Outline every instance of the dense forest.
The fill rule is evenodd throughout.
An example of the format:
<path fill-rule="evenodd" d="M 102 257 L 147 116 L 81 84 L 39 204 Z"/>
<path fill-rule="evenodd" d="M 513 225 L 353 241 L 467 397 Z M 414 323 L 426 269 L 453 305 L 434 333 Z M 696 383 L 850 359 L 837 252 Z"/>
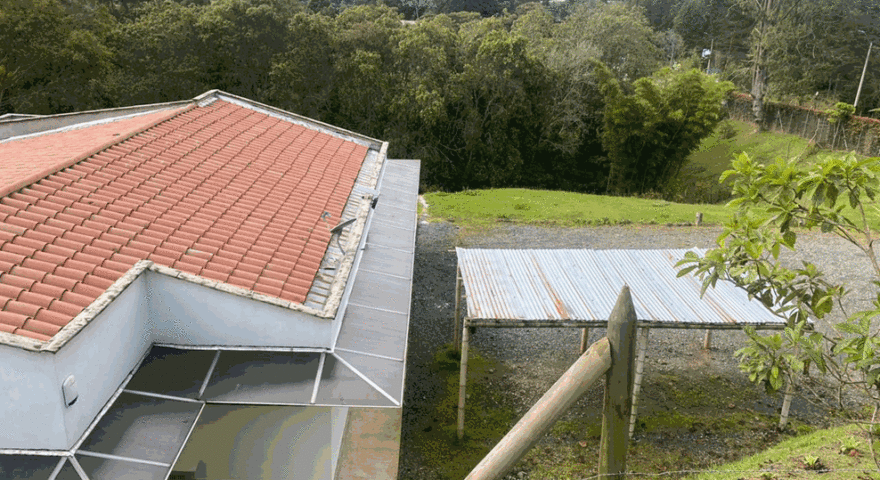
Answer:
<path fill-rule="evenodd" d="M 0 5 L 0 112 L 46 114 L 185 99 L 216 88 L 389 141 L 393 158 L 422 158 L 425 188 L 455 189 L 506 186 L 540 187 L 588 192 L 640 193 L 657 191 L 682 168 L 686 155 L 720 121 L 723 97 L 733 88 L 753 95 L 759 102 L 767 99 L 825 108 L 839 101 L 853 103 L 869 44 L 880 39 L 880 2 L 873 0 L 739 0 L 549 1 L 525 4 L 517 0 L 392 0 L 386 5 L 341 3 L 337 0 L 4 0 Z M 857 110 L 866 115 L 880 103 L 880 59 L 869 63 Z"/>

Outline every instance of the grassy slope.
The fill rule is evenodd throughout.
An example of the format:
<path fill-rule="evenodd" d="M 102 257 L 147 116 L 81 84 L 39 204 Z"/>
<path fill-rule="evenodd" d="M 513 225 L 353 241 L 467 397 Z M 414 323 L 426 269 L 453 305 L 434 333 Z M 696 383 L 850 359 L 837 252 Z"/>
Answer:
<path fill-rule="evenodd" d="M 725 139 L 721 134 L 722 128 L 703 140 L 698 150 L 691 154 L 689 159 L 692 164 L 703 166 L 709 174 L 718 177 L 729 167 L 730 161 L 736 153 L 747 152 L 754 158 L 771 161 L 777 157 L 790 158 L 803 156 L 808 160 L 831 153 L 830 151 L 811 148 L 809 141 L 799 136 L 768 132 L 756 133 L 754 125 L 729 119 L 728 123 L 733 129 L 735 136 Z"/>
<path fill-rule="evenodd" d="M 694 222 L 696 212 L 703 212 L 705 223 L 721 224 L 730 214 L 723 206 L 679 204 L 658 200 L 593 195 L 565 192 L 516 189 L 495 189 L 468 191 L 451 194 L 440 192 L 425 195 L 431 217 L 469 223 L 482 224 L 500 221 L 513 221 L 521 223 L 574 226 L 630 223 L 655 224 Z"/>
<path fill-rule="evenodd" d="M 810 434 L 786 440 L 760 453 L 729 464 L 719 466 L 713 469 L 732 473 L 707 473 L 688 478 L 692 480 L 718 480 L 796 478 L 813 478 L 817 476 L 817 470 L 829 470 L 820 476 L 824 480 L 862 479 L 866 480 L 880 478 L 868 449 L 866 435 L 855 424 L 818 431 Z M 759 470 L 767 471 L 767 473 L 755 473 Z"/>

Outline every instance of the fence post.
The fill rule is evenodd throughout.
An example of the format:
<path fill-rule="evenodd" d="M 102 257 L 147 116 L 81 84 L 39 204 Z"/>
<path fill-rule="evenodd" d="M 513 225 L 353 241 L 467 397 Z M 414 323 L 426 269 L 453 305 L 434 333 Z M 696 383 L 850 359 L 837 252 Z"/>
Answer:
<path fill-rule="evenodd" d="M 609 317 L 607 333 L 611 349 L 611 366 L 606 374 L 606 382 L 599 461 L 599 474 L 610 480 L 625 480 L 627 450 L 629 438 L 628 423 L 632 405 L 632 392 L 634 380 L 635 339 L 637 320 L 629 287 L 625 285 L 622 289 L 616 304 Z"/>

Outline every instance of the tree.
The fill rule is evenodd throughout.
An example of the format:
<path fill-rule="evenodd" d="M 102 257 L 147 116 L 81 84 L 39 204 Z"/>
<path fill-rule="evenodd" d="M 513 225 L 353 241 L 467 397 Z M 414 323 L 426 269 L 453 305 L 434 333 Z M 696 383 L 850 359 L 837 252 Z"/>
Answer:
<path fill-rule="evenodd" d="M 698 146 L 701 139 L 710 134 L 721 119 L 721 102 L 734 86 L 728 82 L 721 82 L 697 70 L 681 71 L 664 68 L 653 77 L 639 79 L 633 85 L 634 93 L 626 95 L 610 70 L 601 63 L 595 62 L 595 69 L 601 90 L 605 98 L 604 124 L 602 141 L 611 163 L 611 171 L 608 178 L 607 191 L 619 194 L 642 193 L 660 190 L 684 165 L 690 152 Z"/>
<path fill-rule="evenodd" d="M 593 48 L 598 50 L 598 59 L 610 68 L 618 78 L 630 82 L 649 75 L 657 69 L 663 56 L 658 47 L 662 42 L 658 34 L 652 29 L 645 16 L 642 9 L 628 6 L 618 2 L 608 3 L 586 3 L 581 6 L 559 26 L 558 37 L 560 42 L 580 48 Z"/>
<path fill-rule="evenodd" d="M 292 16 L 303 8 L 299 4 L 280 0 L 215 0 L 202 9 L 196 25 L 203 45 L 200 51 L 206 64 L 208 80 L 213 87 L 259 101 L 266 101 L 269 96 L 270 75 L 273 59 L 286 51 L 287 26 Z"/>
<path fill-rule="evenodd" d="M 778 391 L 786 378 L 792 383 L 815 367 L 822 374 L 831 374 L 840 386 L 857 386 L 873 400 L 876 409 L 880 402 L 880 341 L 875 324 L 880 317 L 880 265 L 875 251 L 876 201 L 880 188 L 880 158 L 857 159 L 854 155 L 830 157 L 811 167 L 782 159 L 766 166 L 741 153 L 721 178 L 734 177 L 733 192 L 736 198 L 728 205 L 740 207 L 718 240 L 718 246 L 701 257 L 690 253 L 681 263 L 680 276 L 692 271 L 703 280 L 703 291 L 722 279 L 732 281 L 787 321 L 787 326 L 781 335 L 761 336 L 748 328 L 749 343 L 737 352 L 742 368 L 754 383 L 762 384 L 770 391 Z M 796 225 L 836 234 L 862 251 L 875 278 L 873 308 L 853 313 L 846 312 L 842 299 L 848 292 L 844 286 L 831 283 L 814 264 L 805 261 L 800 268 L 790 268 L 779 253 L 783 248 L 795 250 L 797 241 Z M 828 321 L 833 308 L 839 308 L 845 320 L 833 324 Z M 816 319 L 815 329 L 808 325 L 808 319 Z"/>
<path fill-rule="evenodd" d="M 134 20 L 119 24 L 112 34 L 108 43 L 114 52 L 113 59 L 114 67 L 107 80 L 117 105 L 131 105 L 174 101 L 193 97 L 213 87 L 207 76 L 206 60 L 202 54 L 203 45 L 197 25 L 203 7 L 190 7 L 171 2 L 156 3 L 143 6 Z"/>
<path fill-rule="evenodd" d="M 111 52 L 106 45 L 106 36 L 113 27 L 114 19 L 102 8 L 90 8 L 77 4 L 66 5 L 57 0 L 11 0 L 0 5 L 0 76 L 0 114 L 10 112 L 41 114 L 59 113 L 107 106 L 109 99 L 103 82 L 110 66 Z"/>
<path fill-rule="evenodd" d="M 770 47 L 774 34 L 780 31 L 780 26 L 795 10 L 801 0 L 739 0 L 740 4 L 752 14 L 755 21 L 755 27 L 752 34 L 751 43 L 752 47 L 751 52 L 752 73 L 751 92 L 753 99 L 752 108 L 755 122 L 761 131 L 766 130 L 767 126 L 764 114 L 764 100 L 768 90 Z"/>
<path fill-rule="evenodd" d="M 336 32 L 333 19 L 322 14 L 307 14 L 302 12 L 295 15 L 288 24 L 285 45 L 285 51 L 275 56 L 272 63 L 269 85 L 270 104 L 316 119 L 329 120 L 331 113 L 331 100 L 333 91 L 336 85 Z"/>

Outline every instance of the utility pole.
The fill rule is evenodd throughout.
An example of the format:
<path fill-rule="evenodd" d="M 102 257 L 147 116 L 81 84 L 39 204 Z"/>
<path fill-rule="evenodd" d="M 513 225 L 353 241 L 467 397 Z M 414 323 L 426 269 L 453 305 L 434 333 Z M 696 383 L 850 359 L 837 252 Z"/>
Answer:
<path fill-rule="evenodd" d="M 860 81 L 854 103 L 853 107 L 857 107 L 864 80 L 873 43 L 872 41 L 869 45 L 868 53 L 867 53 L 865 62 L 863 68 Z"/>

